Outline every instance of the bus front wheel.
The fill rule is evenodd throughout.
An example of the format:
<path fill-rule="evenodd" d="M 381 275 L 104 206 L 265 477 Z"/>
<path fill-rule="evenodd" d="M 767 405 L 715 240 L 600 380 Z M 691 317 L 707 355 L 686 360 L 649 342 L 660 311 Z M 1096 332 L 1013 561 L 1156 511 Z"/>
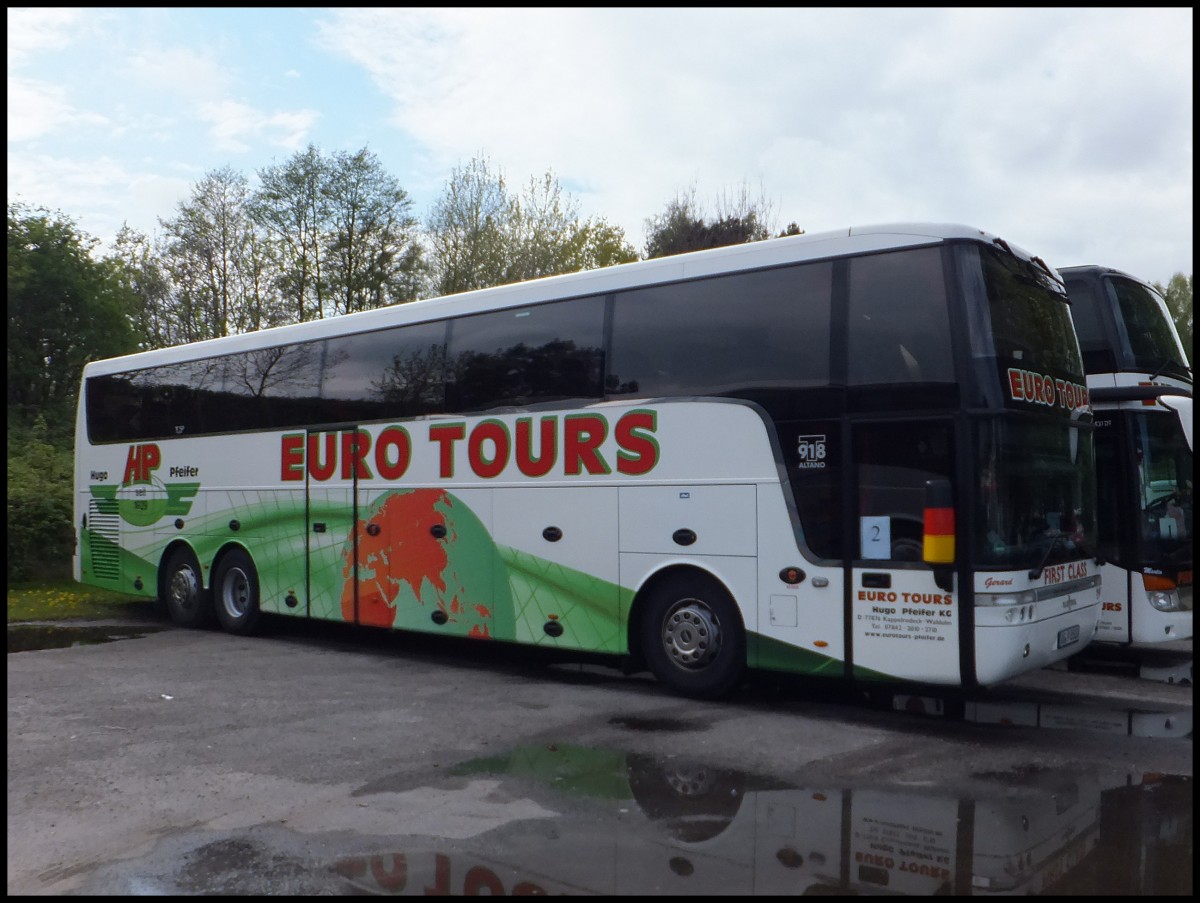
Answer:
<path fill-rule="evenodd" d="M 168 562 L 163 586 L 166 610 L 171 620 L 178 626 L 192 628 L 207 626 L 211 612 L 211 601 L 203 586 L 200 567 L 195 555 L 188 549 L 181 548 L 173 552 Z"/>
<path fill-rule="evenodd" d="M 722 586 L 710 577 L 695 573 L 673 577 L 652 591 L 643 614 L 640 634 L 641 648 L 648 665 L 658 680 L 679 694 L 695 698 L 712 699 L 726 695 L 741 679 L 745 666 L 745 638 L 740 616 L 732 599 Z"/>
<path fill-rule="evenodd" d="M 213 581 L 217 617 L 223 629 L 231 634 L 248 635 L 255 631 L 260 617 L 259 594 L 259 582 L 253 559 L 242 549 L 233 549 L 223 556 L 218 565 Z"/>

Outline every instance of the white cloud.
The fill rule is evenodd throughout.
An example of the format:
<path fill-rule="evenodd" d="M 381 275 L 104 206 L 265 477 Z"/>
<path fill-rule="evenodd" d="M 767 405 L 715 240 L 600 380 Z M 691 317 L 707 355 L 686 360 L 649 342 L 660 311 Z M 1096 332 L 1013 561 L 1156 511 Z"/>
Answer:
<path fill-rule="evenodd" d="M 551 170 L 580 202 L 581 213 L 617 224 L 640 246 L 644 221 L 692 185 L 704 205 L 743 186 L 767 199 L 780 227 L 793 220 L 809 231 L 896 220 L 952 221 L 987 228 L 1058 263 L 1107 262 L 1156 281 L 1192 268 L 1193 12 L 1189 9 L 1011 8 L 732 9 L 616 8 L 496 9 L 431 8 L 318 10 L 9 10 L 9 187 L 35 201 L 94 211 L 123 209 L 133 193 L 180 185 L 149 217 L 168 217 L 199 175 L 225 164 L 251 171 L 310 142 L 328 149 L 371 148 L 411 194 L 422 214 L 456 166 L 484 155 L 515 184 Z M 250 16 L 280 28 L 247 36 Z M 112 177 L 106 202 L 88 173 Z"/>
<path fill-rule="evenodd" d="M 173 176 L 166 176 L 129 168 L 125 163 L 106 157 L 93 158 L 83 161 L 38 154 L 15 154 L 9 153 L 9 199 L 63 212 L 88 234 L 109 243 L 126 221 L 141 232 L 156 232 L 158 218 L 168 218 L 173 215 L 179 202 L 187 196 L 198 173 L 191 172 Z M 21 186 L 21 191 L 12 191 L 13 183 Z"/>
<path fill-rule="evenodd" d="M 1130 9 L 852 10 L 469 10 L 435 9 L 339 11 L 321 29 L 322 44 L 362 67 L 393 102 L 394 123 L 424 149 L 431 168 L 445 178 L 453 166 L 483 152 L 516 181 L 551 168 L 593 212 L 621 225 L 640 244 L 643 220 L 692 183 L 703 202 L 743 183 L 764 188 L 779 217 L 813 231 L 867 222 L 928 219 L 974 224 L 1044 253 L 1078 246 L 1077 234 L 1102 227 L 1118 206 L 1140 221 L 1160 251 L 1191 267 L 1191 209 L 1178 196 L 1191 193 L 1191 11 Z M 1059 209 L 1080 202 L 1076 179 L 1086 184 L 1093 216 L 1082 220 Z"/>
<path fill-rule="evenodd" d="M 82 123 L 101 125 L 106 121 L 103 116 L 82 112 L 66 101 L 66 92 L 62 87 L 10 76 L 8 80 L 8 101 L 7 118 L 8 138 L 10 142 L 32 141 L 69 126 Z"/>
<path fill-rule="evenodd" d="M 266 114 L 246 104 L 227 100 L 218 102 L 202 103 L 199 108 L 199 118 L 209 124 L 216 148 L 236 153 L 245 153 L 263 143 L 290 151 L 298 150 L 303 146 L 320 114 L 312 110 Z"/>
<path fill-rule="evenodd" d="M 7 8 L 7 49 L 9 74 L 22 67 L 38 54 L 48 50 L 60 49 L 68 45 L 83 17 L 82 11 L 74 9 Z"/>

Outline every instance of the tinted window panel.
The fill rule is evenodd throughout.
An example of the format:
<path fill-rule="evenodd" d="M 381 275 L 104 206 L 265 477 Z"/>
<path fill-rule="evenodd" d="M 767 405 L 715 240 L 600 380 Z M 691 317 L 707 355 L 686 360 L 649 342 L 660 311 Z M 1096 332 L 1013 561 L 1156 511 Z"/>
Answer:
<path fill-rule="evenodd" d="M 205 421 L 209 431 L 251 430 L 266 427 L 290 427 L 309 422 L 320 415 L 317 408 L 320 380 L 320 356 L 314 353 L 315 343 L 305 343 L 262 349 L 226 356 L 215 361 L 220 372 L 222 389 L 218 409 Z"/>
<path fill-rule="evenodd" d="M 1111 282 L 1116 294 L 1121 322 L 1125 331 L 1131 357 L 1129 365 L 1136 369 L 1151 372 L 1161 371 L 1175 375 L 1189 375 L 1189 368 L 1179 348 L 1166 305 L 1161 297 L 1135 282 L 1125 279 L 1113 278 Z"/>
<path fill-rule="evenodd" d="M 439 321 L 331 339 L 320 344 L 323 408 L 330 423 L 411 417 L 443 412 L 445 408 L 445 350 L 446 324 Z"/>
<path fill-rule="evenodd" d="M 1106 348 L 1109 344 L 1105 327 L 1100 317 L 1100 300 L 1096 297 L 1094 285 L 1088 280 L 1067 278 L 1065 283 L 1071 302 L 1071 313 L 1080 346 L 1085 353 L 1090 350 Z"/>
<path fill-rule="evenodd" d="M 941 252 L 936 247 L 883 254 L 853 259 L 850 264 L 848 378 L 849 385 L 937 382 L 954 382 L 953 363 Z"/>
<path fill-rule="evenodd" d="M 1059 284 L 1037 266 L 991 248 L 982 248 L 978 251 L 983 268 L 990 311 L 990 322 L 997 361 L 1001 374 L 1010 366 L 1054 376 L 1068 377 L 1082 383 L 1082 362 L 1070 307 Z"/>
<path fill-rule="evenodd" d="M 453 322 L 449 336 L 447 398 L 449 411 L 476 411 L 499 406 L 520 406 L 567 399 L 600 397 L 602 393 L 604 297 L 600 296 L 459 318 Z"/>
<path fill-rule="evenodd" d="M 624 292 L 614 301 L 612 359 L 607 391 L 612 395 L 751 395 L 757 391 L 825 385 L 829 382 L 831 266 L 830 262 L 693 281 Z"/>

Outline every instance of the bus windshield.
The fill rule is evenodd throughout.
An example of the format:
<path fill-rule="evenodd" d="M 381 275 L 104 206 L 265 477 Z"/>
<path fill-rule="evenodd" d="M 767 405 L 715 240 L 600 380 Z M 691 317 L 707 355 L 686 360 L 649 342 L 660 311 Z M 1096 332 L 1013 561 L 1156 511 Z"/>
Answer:
<path fill-rule="evenodd" d="M 983 419 L 976 425 L 977 527 L 974 533 L 979 565 L 985 568 L 1037 568 L 1094 554 L 1096 539 L 1093 439 L 1082 361 L 1063 287 L 1047 268 L 989 248 L 982 249 L 982 262 L 988 317 L 978 316 L 979 334 L 972 337 L 975 355 L 983 359 L 994 353 L 995 365 L 1006 388 L 1006 406 L 1024 411 L 1028 416 Z"/>
<path fill-rule="evenodd" d="M 1144 564 L 1175 565 L 1188 563 L 1191 559 L 1193 514 L 1192 485 L 1192 453 L 1177 417 L 1138 413 L 1133 419 L 1133 428 L 1138 480 L 1140 512 L 1140 531 Z"/>
<path fill-rule="evenodd" d="M 992 335 L 992 347 L 1002 368 L 1017 367 L 1084 383 L 1084 372 L 1078 344 L 1063 286 L 1037 265 L 991 249 L 984 249 L 983 266 Z"/>
<path fill-rule="evenodd" d="M 978 528 L 974 532 L 980 567 L 1035 568 L 1095 554 L 1096 534 L 1093 445 L 1087 429 L 1030 417 L 984 420 L 977 425 L 977 461 L 979 509 Z"/>
<path fill-rule="evenodd" d="M 1113 277 L 1110 281 L 1116 295 L 1118 332 L 1130 358 L 1126 365 L 1137 371 L 1191 378 L 1191 372 L 1177 340 L 1165 302 L 1158 294 L 1142 284 L 1133 280 Z"/>

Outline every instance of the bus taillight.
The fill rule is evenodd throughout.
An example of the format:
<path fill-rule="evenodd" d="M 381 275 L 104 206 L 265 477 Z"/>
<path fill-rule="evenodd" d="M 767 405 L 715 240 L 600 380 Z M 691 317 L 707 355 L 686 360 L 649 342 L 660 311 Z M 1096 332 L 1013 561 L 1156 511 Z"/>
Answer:
<path fill-rule="evenodd" d="M 926 482 L 924 515 L 923 558 L 927 564 L 952 564 L 955 559 L 955 517 L 953 505 L 952 490 L 949 480 L 935 479 Z"/>

